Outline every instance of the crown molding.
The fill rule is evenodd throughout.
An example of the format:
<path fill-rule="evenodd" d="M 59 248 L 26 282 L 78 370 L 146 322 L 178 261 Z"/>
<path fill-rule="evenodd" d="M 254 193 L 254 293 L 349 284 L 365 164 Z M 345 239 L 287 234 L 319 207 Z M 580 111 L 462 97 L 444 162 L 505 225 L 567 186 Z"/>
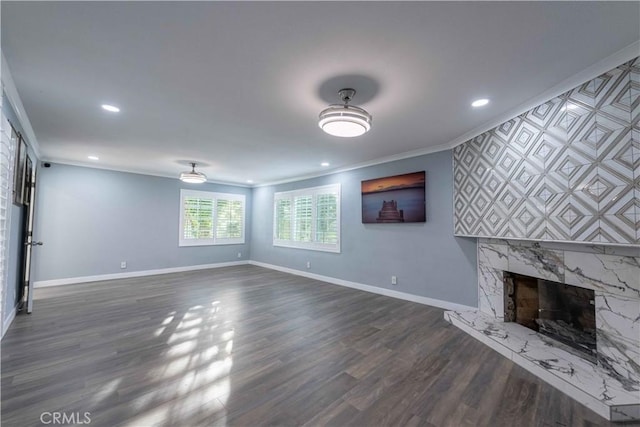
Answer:
<path fill-rule="evenodd" d="M 148 172 L 123 168 L 115 168 L 98 164 L 88 164 L 86 163 L 46 158 L 40 160 L 43 162 L 48 162 L 57 165 L 64 165 L 92 169 L 96 169 L 115 172 L 134 174 L 138 175 L 149 176 L 172 179 L 179 180 L 179 176 L 175 175 L 164 174 Z M 244 184 L 224 181 L 214 180 L 207 178 L 207 181 L 203 184 L 212 184 L 223 185 L 246 188 L 250 188 L 253 186 Z M 192 184 L 196 186 L 201 184 Z"/>
<path fill-rule="evenodd" d="M 375 159 L 370 161 L 363 162 L 340 168 L 332 169 L 321 172 L 298 176 L 281 180 L 257 184 L 253 184 L 253 188 L 277 185 L 293 182 L 301 181 L 309 179 L 336 174 L 359 169 L 400 160 L 417 157 L 424 155 L 451 149 L 448 144 L 442 144 L 440 145 L 432 146 Z"/>

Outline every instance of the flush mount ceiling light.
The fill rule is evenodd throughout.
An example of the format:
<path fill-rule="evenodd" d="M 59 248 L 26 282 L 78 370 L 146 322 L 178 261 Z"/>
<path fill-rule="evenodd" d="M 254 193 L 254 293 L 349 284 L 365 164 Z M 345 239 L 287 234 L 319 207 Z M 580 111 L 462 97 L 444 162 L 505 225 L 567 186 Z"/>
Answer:
<path fill-rule="evenodd" d="M 192 183 L 196 184 L 203 183 L 207 181 L 206 175 L 200 172 L 196 172 L 195 169 L 196 163 L 192 161 L 192 170 L 190 171 L 182 172 L 180 175 L 180 180 L 187 183 Z"/>
<path fill-rule="evenodd" d="M 325 132 L 331 135 L 341 137 L 354 137 L 362 135 L 370 130 L 372 121 L 372 116 L 365 110 L 359 107 L 353 106 L 348 104 L 353 98 L 356 92 L 354 89 L 341 89 L 338 93 L 344 104 L 333 104 L 324 110 L 319 115 L 319 127 Z"/>

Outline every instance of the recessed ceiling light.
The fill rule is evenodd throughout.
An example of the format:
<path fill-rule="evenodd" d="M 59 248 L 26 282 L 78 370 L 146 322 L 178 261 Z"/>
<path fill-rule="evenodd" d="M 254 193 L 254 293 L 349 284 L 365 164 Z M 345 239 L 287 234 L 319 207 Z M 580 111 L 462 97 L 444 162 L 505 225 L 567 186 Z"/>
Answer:
<path fill-rule="evenodd" d="M 89 154 L 88 159 L 96 161 L 100 159 L 99 158 L 98 156 L 90 155 Z"/>
<path fill-rule="evenodd" d="M 322 162 L 321 165 L 322 167 L 326 167 L 330 166 L 330 163 L 328 162 Z"/>
<path fill-rule="evenodd" d="M 251 183 L 255 182 L 254 181 L 250 179 L 245 182 L 252 184 Z"/>
<path fill-rule="evenodd" d="M 115 113 L 120 112 L 120 109 L 117 107 L 112 105 L 106 104 L 102 104 L 101 106 L 104 110 Z"/>
<path fill-rule="evenodd" d="M 484 98 L 482 99 L 478 99 L 472 102 L 472 107 L 481 107 L 486 105 L 489 103 L 489 99 Z"/>

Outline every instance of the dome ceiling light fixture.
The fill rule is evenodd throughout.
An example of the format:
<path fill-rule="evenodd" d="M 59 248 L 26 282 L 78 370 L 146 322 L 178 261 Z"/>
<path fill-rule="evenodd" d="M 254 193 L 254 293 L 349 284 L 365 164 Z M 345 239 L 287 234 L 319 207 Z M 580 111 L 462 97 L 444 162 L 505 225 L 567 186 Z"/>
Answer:
<path fill-rule="evenodd" d="M 187 183 L 199 184 L 207 181 L 206 175 L 200 172 L 195 172 L 196 163 L 191 161 L 192 170 L 183 172 L 180 175 L 180 180 Z"/>
<path fill-rule="evenodd" d="M 353 98 L 356 92 L 354 89 L 348 88 L 337 91 L 344 104 L 332 104 L 319 114 L 319 127 L 325 132 L 331 135 L 341 137 L 354 137 L 362 135 L 370 130 L 372 122 L 372 116 L 365 110 L 356 106 L 348 105 Z"/>

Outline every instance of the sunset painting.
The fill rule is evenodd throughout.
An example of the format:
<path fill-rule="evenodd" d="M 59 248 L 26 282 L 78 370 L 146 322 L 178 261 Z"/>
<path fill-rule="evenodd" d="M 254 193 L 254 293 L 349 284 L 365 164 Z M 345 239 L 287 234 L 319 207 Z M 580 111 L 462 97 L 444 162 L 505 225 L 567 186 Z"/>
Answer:
<path fill-rule="evenodd" d="M 399 223 L 426 222 L 425 190 L 426 171 L 418 172 L 370 180 L 362 181 L 361 185 L 362 201 L 362 223 Z"/>

